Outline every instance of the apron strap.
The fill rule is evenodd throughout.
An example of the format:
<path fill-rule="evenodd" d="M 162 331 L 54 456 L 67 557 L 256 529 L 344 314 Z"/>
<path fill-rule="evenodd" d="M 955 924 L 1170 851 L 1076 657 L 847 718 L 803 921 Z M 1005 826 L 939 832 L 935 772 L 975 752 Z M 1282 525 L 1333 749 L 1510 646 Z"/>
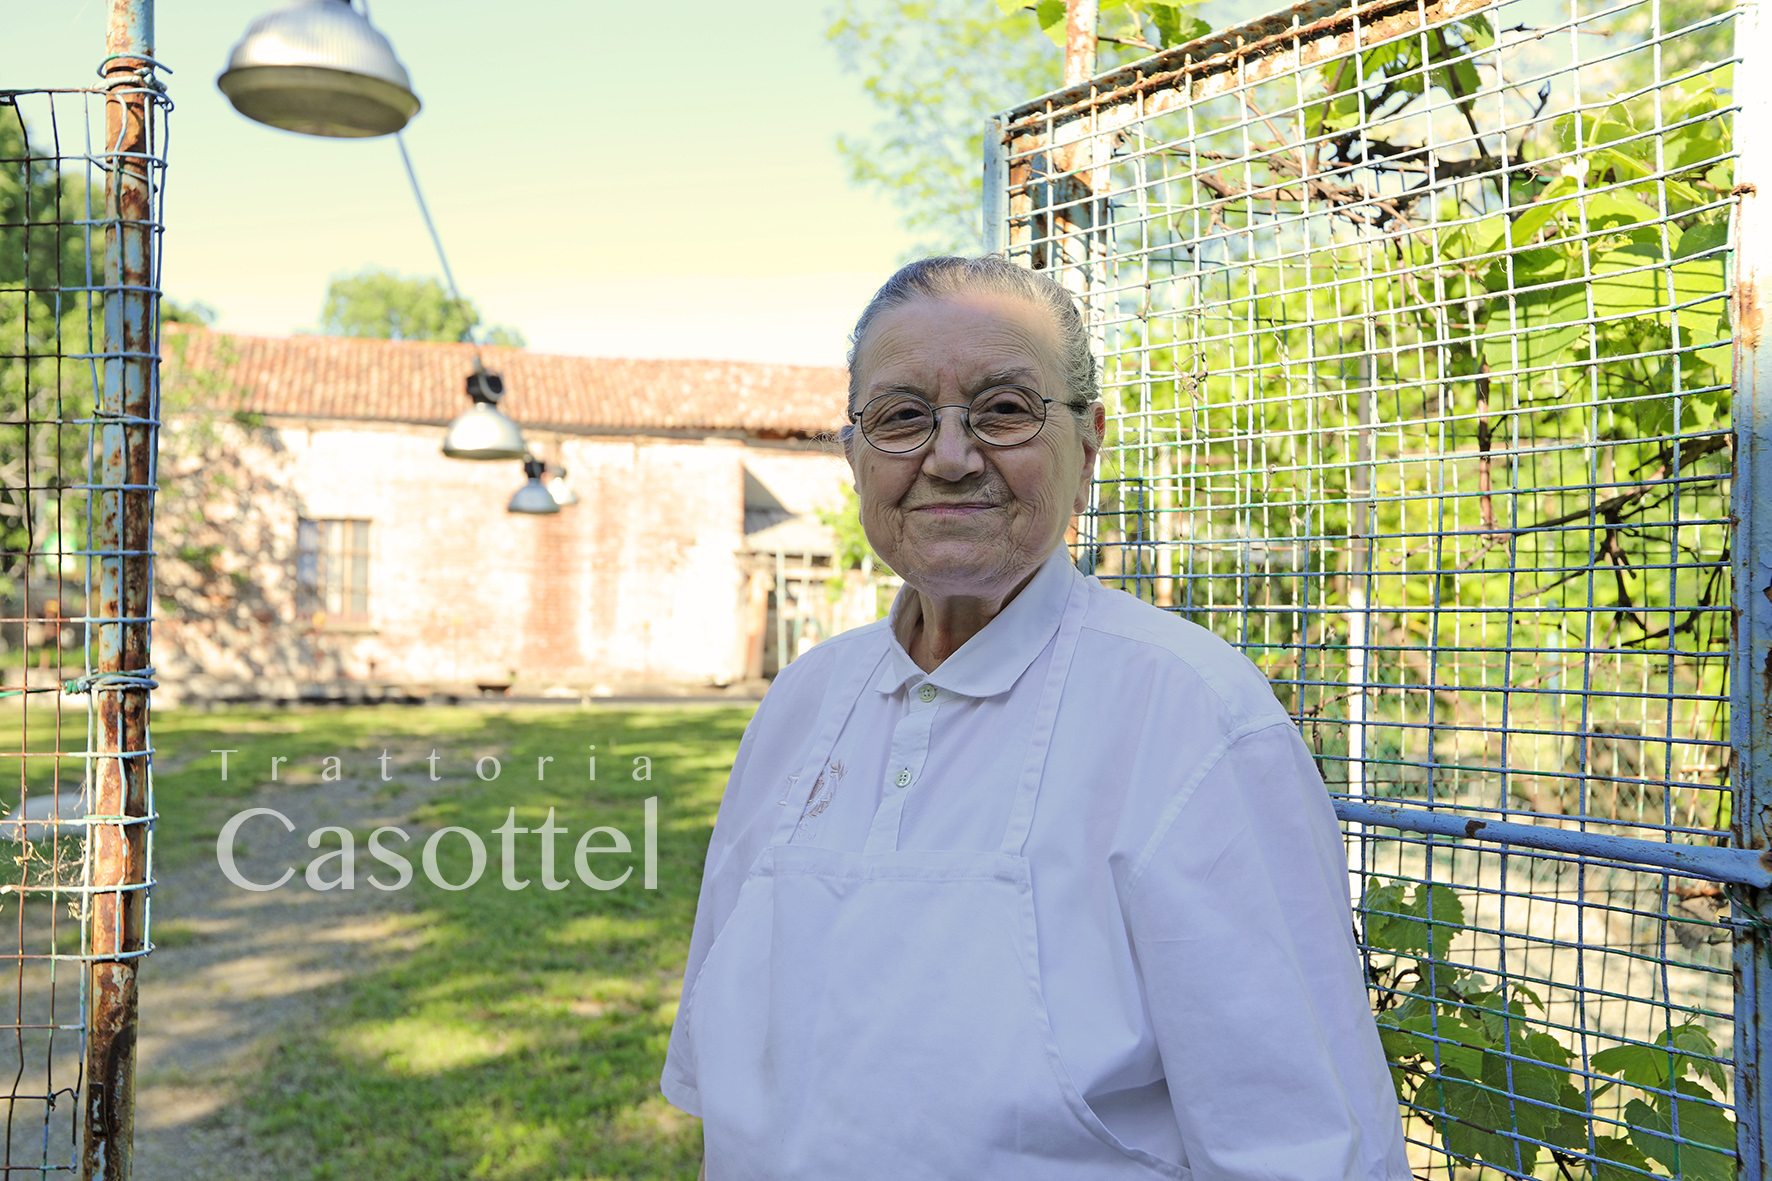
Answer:
<path fill-rule="evenodd" d="M 798 773 L 787 777 L 787 785 L 778 803 L 780 812 L 769 845 L 787 845 L 798 825 L 807 804 L 811 786 L 816 782 L 861 694 L 872 684 L 889 651 L 889 646 L 884 646 L 875 661 L 858 660 L 851 664 L 847 676 L 835 678 L 826 693 L 819 717 L 819 728 Z M 796 790 L 801 783 L 807 784 L 807 793 Z"/>
<path fill-rule="evenodd" d="M 1088 580 L 1079 574 L 1073 582 L 1054 643 L 1053 654 L 1034 720 L 1028 751 L 1001 847 L 1004 853 L 1020 857 L 1029 834 L 1057 713 L 1086 611 Z"/>

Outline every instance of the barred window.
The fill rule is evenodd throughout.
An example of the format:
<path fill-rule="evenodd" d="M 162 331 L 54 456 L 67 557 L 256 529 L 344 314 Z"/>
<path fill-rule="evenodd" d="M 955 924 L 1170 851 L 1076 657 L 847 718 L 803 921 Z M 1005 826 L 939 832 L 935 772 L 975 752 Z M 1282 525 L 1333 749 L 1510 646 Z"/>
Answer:
<path fill-rule="evenodd" d="M 298 611 L 318 624 L 369 622 L 369 520 L 344 519 L 300 520 L 298 527 L 297 568 Z"/>

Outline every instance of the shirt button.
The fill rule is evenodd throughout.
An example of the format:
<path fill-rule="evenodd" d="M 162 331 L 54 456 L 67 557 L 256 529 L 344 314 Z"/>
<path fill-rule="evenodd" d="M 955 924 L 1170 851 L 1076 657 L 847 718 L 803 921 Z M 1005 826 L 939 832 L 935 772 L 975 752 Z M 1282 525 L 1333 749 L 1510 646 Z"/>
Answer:
<path fill-rule="evenodd" d="M 895 784 L 901 788 L 906 786 L 911 782 L 912 776 L 908 769 L 901 769 L 895 777 Z"/>
<path fill-rule="evenodd" d="M 929 702 L 934 700 L 937 695 L 937 690 L 933 685 L 925 684 L 918 689 L 918 695 L 923 702 Z"/>

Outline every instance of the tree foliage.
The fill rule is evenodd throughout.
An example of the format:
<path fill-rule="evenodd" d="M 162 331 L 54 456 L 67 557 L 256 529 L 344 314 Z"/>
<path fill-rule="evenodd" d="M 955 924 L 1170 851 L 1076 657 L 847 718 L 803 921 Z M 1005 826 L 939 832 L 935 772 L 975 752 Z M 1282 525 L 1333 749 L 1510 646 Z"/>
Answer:
<path fill-rule="evenodd" d="M 25 579 L 79 580 L 89 514 L 88 473 L 96 367 L 68 359 L 102 348 L 103 298 L 87 289 L 104 282 L 103 193 L 78 174 L 61 169 L 52 145 L 41 141 L 12 106 L 0 105 L 0 595 L 14 595 Z M 162 297 L 158 304 L 161 323 L 210 324 L 217 315 L 201 301 L 186 306 Z M 163 396 L 163 414 L 180 408 L 177 390 Z"/>
<path fill-rule="evenodd" d="M 1720 577 L 1674 596 L 1680 552 L 1660 522 L 1677 502 L 1677 518 L 1723 518 L 1730 374 L 1724 267 L 1732 174 L 1729 119 L 1718 117 L 1728 66 L 1579 112 L 1545 113 L 1547 92 L 1509 96 L 1508 127 L 1478 105 L 1480 55 L 1494 43 L 1488 21 L 1477 18 L 1363 52 L 1359 72 L 1342 59 L 1313 70 L 1300 119 L 1283 124 L 1202 109 L 1189 117 L 1234 128 L 1192 141 L 1196 171 L 1154 194 L 1182 209 L 1209 202 L 1210 218 L 1140 221 L 1152 282 L 1127 298 L 1180 290 L 1184 307 L 1117 309 L 1140 342 L 1109 359 L 1108 386 L 1136 383 L 1195 439 L 1259 438 L 1269 474 L 1241 505 L 1249 529 L 1274 537 L 1464 537 L 1478 544 L 1456 558 L 1425 545 L 1396 560 L 1419 578 L 1378 578 L 1371 602 L 1402 628 L 1383 647 L 1425 645 L 1428 602 L 1474 608 L 1509 597 L 1498 588 L 1517 568 L 1608 572 L 1608 632 L 1589 636 L 1587 586 L 1576 578 L 1545 585 L 1536 618 L 1547 632 L 1571 627 L 1571 646 L 1639 645 L 1683 635 L 1705 649 L 1727 639 Z M 1438 153 L 1439 184 L 1422 182 L 1429 145 L 1401 138 L 1409 110 L 1448 109 L 1474 128 L 1467 157 Z M 1319 236 L 1310 251 L 1276 247 L 1309 212 Z M 1325 573 L 1326 546 L 1288 560 L 1300 576 Z M 1322 450 L 1366 436 L 1367 462 Z M 1441 452 L 1458 456 L 1443 472 L 1426 461 Z M 1405 426 L 1372 433 L 1371 414 Z M 1302 413 L 1318 422 L 1311 432 L 1291 426 Z M 1376 469 L 1399 477 L 1362 487 Z M 1600 534 L 1569 526 L 1592 519 Z"/>
<path fill-rule="evenodd" d="M 892 0 L 884 5 L 844 0 L 827 32 L 846 70 L 860 74 L 866 94 L 881 111 L 881 119 L 868 133 L 839 136 L 838 149 L 854 182 L 885 191 L 903 210 L 906 227 L 919 236 L 915 254 L 976 253 L 981 243 L 981 136 L 988 116 L 1017 99 L 1053 88 L 1061 77 L 1062 61 L 1034 23 L 1021 14 L 1004 15 L 984 0 Z"/>
<path fill-rule="evenodd" d="M 833 566 L 838 571 L 866 568 L 890 573 L 889 569 L 873 550 L 859 518 L 859 501 L 853 486 L 845 485 L 842 490 L 842 501 L 836 508 L 819 510 L 817 515 L 821 523 L 834 533 L 836 546 Z"/>
<path fill-rule="evenodd" d="M 886 191 L 903 209 L 906 226 L 921 237 L 912 255 L 978 252 L 982 244 L 981 201 L 982 136 L 988 119 L 999 110 L 1058 86 L 1063 74 L 1064 6 L 1061 0 L 1041 0 L 1036 6 L 1013 0 L 891 0 L 886 5 L 844 0 L 827 32 L 846 69 L 861 76 L 866 93 L 883 114 L 869 133 L 839 137 L 838 148 L 855 182 Z M 1104 68 L 1198 36 L 1206 25 L 1186 12 L 1193 4 L 1155 0 L 1112 0 L 1101 7 L 1099 64 Z"/>
<path fill-rule="evenodd" d="M 175 323 L 208 327 L 215 323 L 219 315 L 215 308 L 202 301 L 193 301 L 186 305 L 163 295 L 159 302 L 159 316 L 162 323 Z"/>
<path fill-rule="evenodd" d="M 77 174 L 61 171 L 52 146 L 38 142 L 13 105 L 0 103 L 0 593 L 11 594 L 28 574 L 59 576 L 71 560 L 66 552 L 84 548 L 85 493 L 72 490 L 86 482 L 87 428 L 78 422 L 91 416 L 93 396 L 90 366 L 66 364 L 65 353 L 91 354 L 102 325 L 101 300 L 82 291 L 103 280 L 103 229 L 92 224 L 102 215 L 102 195 Z M 30 570 L 30 554 L 41 555 L 37 571 Z"/>
<path fill-rule="evenodd" d="M 471 331 L 482 324 L 480 313 L 471 301 L 454 299 L 437 278 L 404 278 L 386 270 L 372 269 L 331 281 L 322 310 L 322 332 L 328 335 L 426 341 L 460 341 L 469 339 Z M 492 324 L 480 335 L 484 343 L 519 348 L 527 343 L 519 330 Z"/>
<path fill-rule="evenodd" d="M 1109 0 L 1098 5 L 1098 40 L 1101 46 L 1111 46 L 1146 54 L 1185 43 L 1210 31 L 1209 23 L 1188 12 L 1201 0 Z M 1067 44 L 1067 6 L 1063 0 L 1039 0 L 1034 4 L 1027 4 L 1022 0 L 995 0 L 1004 15 L 1028 14 L 1061 51 Z"/>

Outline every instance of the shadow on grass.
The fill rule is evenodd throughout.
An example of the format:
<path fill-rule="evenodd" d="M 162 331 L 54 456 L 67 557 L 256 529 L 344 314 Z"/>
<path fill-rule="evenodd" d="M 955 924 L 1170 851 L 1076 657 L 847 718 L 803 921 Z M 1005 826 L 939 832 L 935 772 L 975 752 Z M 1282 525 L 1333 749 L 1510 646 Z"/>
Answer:
<path fill-rule="evenodd" d="M 161 779 L 157 847 L 173 858 L 193 857 L 246 798 L 264 804 L 270 755 L 287 756 L 282 775 L 335 754 L 357 779 L 378 780 L 376 758 L 386 747 L 394 774 L 429 783 L 425 755 L 439 752 L 437 790 L 406 824 L 415 871 L 424 834 L 447 824 L 481 833 L 490 854 L 483 877 L 471 889 L 444 892 L 417 873 L 404 895 L 417 945 L 337 987 L 318 1027 L 284 1032 L 263 1076 L 247 1086 L 255 1136 L 295 1178 L 375 1178 L 379 1181 L 693 1178 L 700 1158 L 700 1128 L 657 1096 L 657 1080 L 675 1011 L 708 835 L 748 708 L 592 712 L 362 709 L 305 714 L 176 715 L 156 722 L 157 739 L 171 768 Z M 538 836 L 517 836 L 515 874 L 529 886 L 511 891 L 502 883 L 497 828 L 514 807 L 518 824 L 534 829 L 551 809 L 568 832 L 557 839 L 556 872 L 571 884 L 555 892 L 542 887 Z M 634 844 L 632 858 L 604 853 L 606 878 L 632 863 L 635 873 L 618 889 L 595 891 L 573 877 L 571 851 L 582 831 L 599 824 L 619 828 Z M 659 796 L 658 889 L 640 888 L 644 799 Z M 470 872 L 465 841 L 454 837 L 438 848 L 444 880 L 462 882 Z M 486 783 L 473 775 L 473 761 L 486 754 L 501 760 L 500 778 Z M 226 784 L 211 747 L 234 747 Z M 591 783 L 584 757 L 597 744 L 598 779 Z M 538 783 L 536 759 L 555 757 Z"/>

